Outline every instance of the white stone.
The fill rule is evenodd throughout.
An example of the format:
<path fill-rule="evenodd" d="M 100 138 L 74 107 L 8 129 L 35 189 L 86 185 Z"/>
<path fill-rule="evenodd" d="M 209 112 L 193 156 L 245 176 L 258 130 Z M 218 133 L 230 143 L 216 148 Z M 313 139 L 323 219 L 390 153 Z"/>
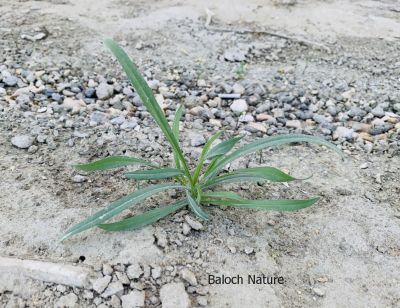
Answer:
<path fill-rule="evenodd" d="M 182 282 L 178 283 L 169 283 L 161 287 L 160 292 L 160 297 L 162 304 L 162 308 L 189 308 L 191 305 L 189 297 L 185 290 L 184 284 Z"/>
<path fill-rule="evenodd" d="M 101 295 L 104 298 L 111 297 L 109 296 L 115 295 L 119 295 L 123 293 L 124 288 L 121 282 L 120 281 L 116 281 L 109 284 L 107 288 Z"/>
<path fill-rule="evenodd" d="M 248 107 L 248 106 L 247 102 L 243 99 L 237 99 L 231 104 L 230 108 L 234 113 L 239 114 L 243 112 L 247 111 Z"/>
<path fill-rule="evenodd" d="M 145 292 L 143 291 L 133 290 L 128 294 L 121 297 L 122 303 L 122 308 L 127 308 L 144 307 L 145 305 Z"/>
<path fill-rule="evenodd" d="M 188 215 L 186 215 L 185 218 L 186 221 L 192 229 L 197 230 L 202 230 L 204 228 L 202 224 L 198 221 L 194 219 Z"/>
<path fill-rule="evenodd" d="M 93 282 L 93 290 L 100 294 L 105 290 L 111 280 L 112 277 L 108 275 L 97 279 L 94 281 Z"/>
<path fill-rule="evenodd" d="M 0 273 L 14 273 L 17 275 L 23 275 L 30 278 L 48 282 L 76 287 L 89 287 L 90 284 L 89 279 L 93 275 L 93 271 L 89 268 L 80 266 L 75 266 L 67 264 L 39 261 L 0 257 Z"/>
<path fill-rule="evenodd" d="M 100 100 L 104 100 L 110 98 L 112 95 L 114 91 L 114 90 L 113 86 L 103 82 L 97 87 L 96 91 L 96 95 Z"/>
<path fill-rule="evenodd" d="M 139 264 L 135 263 L 136 264 L 133 264 L 128 267 L 126 272 L 129 278 L 132 279 L 136 279 L 140 278 L 140 277 L 143 273 L 143 271 Z"/>
<path fill-rule="evenodd" d="M 69 294 L 62 296 L 59 299 L 56 303 L 55 306 L 57 308 L 72 308 L 77 307 L 78 296 L 73 293 L 69 293 Z"/>
<path fill-rule="evenodd" d="M 191 285 L 193 286 L 197 286 L 197 281 L 196 277 L 193 272 L 186 268 L 181 271 L 181 277 Z"/>
<path fill-rule="evenodd" d="M 30 147 L 33 143 L 34 142 L 34 138 L 30 136 L 26 135 L 20 135 L 12 137 L 11 142 L 15 147 L 22 149 L 26 149 Z"/>
<path fill-rule="evenodd" d="M 79 113 L 82 108 L 86 107 L 86 103 L 82 100 L 78 100 L 68 97 L 66 97 L 63 102 L 63 107 L 72 114 L 76 114 Z"/>

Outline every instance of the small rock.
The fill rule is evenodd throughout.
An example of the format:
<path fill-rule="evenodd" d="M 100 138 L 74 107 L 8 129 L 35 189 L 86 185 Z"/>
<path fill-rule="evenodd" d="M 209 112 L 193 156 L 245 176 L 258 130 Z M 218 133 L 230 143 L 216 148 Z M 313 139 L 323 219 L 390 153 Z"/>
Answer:
<path fill-rule="evenodd" d="M 230 106 L 230 108 L 234 113 L 239 114 L 248 110 L 248 106 L 247 102 L 243 99 L 236 99 Z"/>
<path fill-rule="evenodd" d="M 134 290 L 132 291 L 126 295 L 121 296 L 122 304 L 122 308 L 127 308 L 144 307 L 145 305 L 145 292 L 143 291 Z"/>
<path fill-rule="evenodd" d="M 206 141 L 203 135 L 196 133 L 192 133 L 189 135 L 190 141 L 191 146 L 196 147 L 202 145 L 206 143 Z"/>
<path fill-rule="evenodd" d="M 30 136 L 26 135 L 20 135 L 12 137 L 11 142 L 15 147 L 22 149 L 27 149 L 33 144 L 34 140 L 34 138 Z"/>
<path fill-rule="evenodd" d="M 191 228 L 195 230 L 203 230 L 204 227 L 203 226 L 200 222 L 192 218 L 188 215 L 186 215 L 185 218 L 186 221 Z"/>
<path fill-rule="evenodd" d="M 129 278 L 132 279 L 136 279 L 140 278 L 141 275 L 143 275 L 143 271 L 139 264 L 137 263 L 135 263 L 129 266 L 128 267 L 126 272 Z"/>
<path fill-rule="evenodd" d="M 86 106 L 86 103 L 82 100 L 78 100 L 68 97 L 66 97 L 63 102 L 63 105 L 66 110 L 72 114 L 76 114 L 80 112 L 80 110 Z"/>
<path fill-rule="evenodd" d="M 98 111 L 94 111 L 90 116 L 90 121 L 91 125 L 102 124 L 106 122 L 107 120 L 107 114 L 103 112 Z"/>
<path fill-rule="evenodd" d="M 315 294 L 320 297 L 324 297 L 325 295 L 325 291 L 319 288 L 313 288 L 312 290 L 314 294 Z"/>
<path fill-rule="evenodd" d="M 16 85 L 17 85 L 18 81 L 18 78 L 12 75 L 8 75 L 5 77 L 3 77 L 3 81 L 7 86 L 12 87 Z"/>
<path fill-rule="evenodd" d="M 188 308 L 191 306 L 189 297 L 185 290 L 184 284 L 182 282 L 178 283 L 169 283 L 162 286 L 160 290 L 160 297 L 162 304 L 162 308 Z"/>
<path fill-rule="evenodd" d="M 100 295 L 104 298 L 105 298 L 109 297 L 113 295 L 118 295 L 123 293 L 124 288 L 121 282 L 120 281 L 116 281 L 109 284 L 105 291 Z"/>
<path fill-rule="evenodd" d="M 181 271 L 181 275 L 182 279 L 183 279 L 188 282 L 191 286 L 197 286 L 197 281 L 196 277 L 193 272 L 186 268 Z"/>
<path fill-rule="evenodd" d="M 244 248 L 244 252 L 248 255 L 253 253 L 254 252 L 254 248 L 248 246 Z"/>
<path fill-rule="evenodd" d="M 298 129 L 301 128 L 301 122 L 298 120 L 288 120 L 285 125 L 286 125 L 286 127 L 290 128 L 294 128 Z"/>
<path fill-rule="evenodd" d="M 153 279 L 157 279 L 161 277 L 161 271 L 162 271 L 161 267 L 157 266 L 153 268 L 152 267 L 151 274 L 151 275 Z"/>
<path fill-rule="evenodd" d="M 190 233 L 191 229 L 191 228 L 185 221 L 182 226 L 182 232 L 184 235 L 188 235 Z"/>
<path fill-rule="evenodd" d="M 254 117 L 250 114 L 243 114 L 245 115 L 241 115 L 238 120 L 240 121 L 238 122 L 246 122 L 244 123 L 254 122 Z"/>
<path fill-rule="evenodd" d="M 354 132 L 353 129 L 351 129 L 341 126 L 338 126 L 333 134 L 333 140 L 335 140 L 343 138 L 347 140 L 349 140 L 353 139 Z"/>
<path fill-rule="evenodd" d="M 55 307 L 60 308 L 70 308 L 77 307 L 78 296 L 73 293 L 70 293 L 66 295 L 60 297 L 58 301 L 56 302 Z"/>
<path fill-rule="evenodd" d="M 72 178 L 72 181 L 75 183 L 82 183 L 86 181 L 87 179 L 86 177 L 78 174 L 76 175 Z"/>
<path fill-rule="evenodd" d="M 101 100 L 105 100 L 109 98 L 113 95 L 114 90 L 113 86 L 103 82 L 104 83 L 100 83 L 96 90 L 96 96 Z"/>
<path fill-rule="evenodd" d="M 197 299 L 197 303 L 201 306 L 207 306 L 208 302 L 207 297 L 205 296 L 198 296 Z"/>
<path fill-rule="evenodd" d="M 113 267 L 112 269 L 111 265 L 107 264 L 103 264 L 102 269 L 103 275 L 111 275 L 113 272 Z"/>
<path fill-rule="evenodd" d="M 100 294 L 105 290 L 111 280 L 112 277 L 108 275 L 101 278 L 97 279 L 93 282 L 93 290 Z"/>
<path fill-rule="evenodd" d="M 367 169 L 368 167 L 368 163 L 363 163 L 360 165 L 360 169 Z"/>
<path fill-rule="evenodd" d="M 109 302 L 110 306 L 114 308 L 118 308 L 121 307 L 121 301 L 119 297 L 115 295 L 113 295 L 112 294 L 111 299 Z"/>
<path fill-rule="evenodd" d="M 245 126 L 245 130 L 250 131 L 248 132 L 255 133 L 260 132 L 265 133 L 267 132 L 267 128 L 261 123 L 251 122 Z"/>
<path fill-rule="evenodd" d="M 245 90 L 245 89 L 241 84 L 237 83 L 235 83 L 232 88 L 233 88 L 233 92 L 235 93 L 244 94 Z"/>
<path fill-rule="evenodd" d="M 384 116 L 385 114 L 385 112 L 381 106 L 379 106 L 375 107 L 375 108 L 371 110 L 371 113 L 375 116 L 380 118 Z"/>

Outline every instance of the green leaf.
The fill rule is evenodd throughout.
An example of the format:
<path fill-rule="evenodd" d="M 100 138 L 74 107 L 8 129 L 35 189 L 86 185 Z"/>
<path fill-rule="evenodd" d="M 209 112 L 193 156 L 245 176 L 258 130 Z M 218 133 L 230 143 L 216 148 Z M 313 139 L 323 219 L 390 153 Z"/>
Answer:
<path fill-rule="evenodd" d="M 174 119 L 173 124 L 172 130 L 179 145 L 179 126 L 180 120 L 182 116 L 183 112 L 183 106 L 181 105 L 180 104 L 178 108 L 176 111 Z M 181 168 L 179 159 L 174 151 L 174 158 L 176 166 L 179 170 Z"/>
<path fill-rule="evenodd" d="M 274 211 L 293 211 L 305 208 L 311 206 L 319 200 L 319 197 L 309 199 L 301 200 L 248 200 L 230 200 L 210 199 L 204 199 L 204 202 L 209 204 L 229 206 L 251 209 L 276 210 Z"/>
<path fill-rule="evenodd" d="M 209 218 L 207 212 L 206 214 L 202 208 L 192 196 L 190 192 L 186 190 L 186 194 L 189 205 L 192 211 L 200 218 L 204 220 L 208 220 Z"/>
<path fill-rule="evenodd" d="M 220 136 L 222 132 L 217 132 L 216 134 L 209 139 L 203 148 L 202 152 L 199 158 L 197 166 L 194 172 L 193 178 L 193 182 L 196 184 L 200 173 L 203 166 L 204 161 L 207 153 L 210 147 L 215 140 L 220 137 Z"/>
<path fill-rule="evenodd" d="M 233 200 L 243 200 L 243 198 L 238 194 L 233 192 L 225 191 L 212 191 L 210 192 L 203 192 L 201 199 L 202 202 L 207 199 L 216 199 L 214 198 Z"/>
<path fill-rule="evenodd" d="M 126 209 L 130 206 L 135 204 L 156 193 L 160 192 L 164 190 L 178 188 L 182 188 L 182 185 L 174 184 L 167 183 L 165 184 L 159 184 L 147 187 L 136 191 L 118 200 L 113 202 L 105 208 L 99 211 L 85 220 L 79 223 L 66 231 L 61 240 L 62 241 L 76 234 L 102 223 Z"/>
<path fill-rule="evenodd" d="M 108 169 L 117 168 L 129 165 L 137 164 L 150 166 L 153 167 L 158 168 L 159 166 L 155 164 L 142 159 L 135 158 L 126 156 L 110 156 L 105 158 L 89 163 L 74 165 L 75 168 L 80 170 L 87 171 L 107 170 Z"/>
<path fill-rule="evenodd" d="M 175 155 L 179 158 L 186 175 L 191 179 L 191 175 L 177 139 L 171 129 L 163 112 L 160 107 L 147 83 L 140 73 L 138 69 L 125 52 L 118 44 L 111 39 L 106 39 L 104 42 L 106 46 L 110 49 L 121 65 L 126 73 L 133 86 L 137 92 L 148 111 L 152 116 L 161 129 L 171 146 Z"/>
<path fill-rule="evenodd" d="M 203 189 L 213 186 L 225 183 L 229 183 L 245 181 L 253 181 L 268 180 L 274 182 L 287 182 L 295 180 L 299 180 L 295 178 L 274 167 L 256 167 L 254 168 L 240 169 L 236 171 L 213 178 L 208 181 L 204 184 L 202 186 Z"/>
<path fill-rule="evenodd" d="M 98 225 L 98 227 L 107 231 L 113 231 L 132 230 L 141 228 L 147 225 L 151 224 L 168 215 L 182 208 L 187 205 L 187 200 L 181 200 L 171 205 L 166 206 L 147 211 L 142 214 L 138 215 L 122 220 L 118 222 L 106 224 L 102 224 Z"/>
<path fill-rule="evenodd" d="M 174 177 L 183 175 L 182 171 L 179 170 L 174 168 L 164 168 L 162 169 L 158 169 L 144 170 L 129 172 L 124 174 L 127 178 L 131 179 L 140 180 L 148 180 L 161 179 Z"/>
<path fill-rule="evenodd" d="M 207 153 L 206 158 L 207 159 L 211 159 L 218 156 L 224 155 L 230 151 L 238 141 L 239 141 L 244 137 L 242 136 L 237 136 L 230 139 L 224 141 L 215 146 Z"/>
<path fill-rule="evenodd" d="M 287 135 L 281 135 L 263 138 L 255 141 L 251 143 L 245 145 L 218 161 L 214 168 L 205 178 L 209 179 L 213 177 L 227 164 L 242 156 L 270 147 L 299 142 L 305 142 L 323 145 L 333 150 L 337 153 L 343 158 L 344 154 L 333 144 L 329 142 L 322 138 L 313 136 L 298 134 L 291 134 Z"/>

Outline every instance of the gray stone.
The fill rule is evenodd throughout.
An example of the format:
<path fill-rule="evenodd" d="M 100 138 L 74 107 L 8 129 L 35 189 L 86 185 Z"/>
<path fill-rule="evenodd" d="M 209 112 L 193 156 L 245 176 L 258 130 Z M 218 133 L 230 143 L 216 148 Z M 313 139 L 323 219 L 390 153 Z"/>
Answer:
<path fill-rule="evenodd" d="M 203 226 L 200 222 L 194 219 L 188 215 L 186 215 L 185 218 L 186 221 L 191 228 L 195 230 L 203 230 L 204 227 Z"/>
<path fill-rule="evenodd" d="M 82 100 L 78 100 L 68 97 L 66 97 L 63 102 L 63 107 L 72 114 L 76 114 L 80 112 L 80 110 L 86 106 L 86 103 Z"/>
<path fill-rule="evenodd" d="M 158 266 L 154 266 L 156 267 L 152 268 L 151 273 L 151 275 L 153 279 L 157 279 L 161 277 L 161 273 L 162 269 Z"/>
<path fill-rule="evenodd" d="M 90 120 L 91 124 L 102 124 L 106 122 L 107 120 L 107 114 L 103 112 L 98 111 L 94 111 L 90 116 Z"/>
<path fill-rule="evenodd" d="M 138 125 L 137 121 L 134 119 L 129 119 L 131 120 L 127 120 L 123 122 L 120 126 L 121 129 L 124 130 L 130 130 L 136 128 Z"/>
<path fill-rule="evenodd" d="M 12 87 L 16 85 L 17 85 L 18 81 L 18 78 L 12 75 L 8 75 L 5 77 L 3 77 L 3 81 L 5 84 L 6 85 Z"/>
<path fill-rule="evenodd" d="M 143 291 L 134 290 L 132 291 L 126 295 L 121 296 L 122 304 L 122 308 L 127 308 L 144 307 L 145 305 L 145 292 Z"/>
<path fill-rule="evenodd" d="M 114 90 L 113 86 L 103 82 L 96 88 L 96 96 L 101 100 L 105 100 L 109 98 L 113 95 Z"/>
<path fill-rule="evenodd" d="M 203 135 L 196 133 L 190 133 L 189 138 L 190 138 L 190 142 L 191 146 L 196 147 L 202 145 L 206 143 L 206 141 Z"/>
<path fill-rule="evenodd" d="M 177 283 L 169 283 L 162 286 L 160 290 L 160 297 L 162 304 L 162 308 L 189 308 L 191 305 L 189 297 L 185 290 L 184 284 L 181 282 Z"/>
<path fill-rule="evenodd" d="M 312 290 L 314 294 L 315 294 L 320 297 L 326 296 L 325 295 L 325 291 L 319 288 L 313 288 Z"/>
<path fill-rule="evenodd" d="M 26 135 L 20 135 L 12 137 L 11 142 L 15 147 L 22 149 L 27 149 L 33 144 L 34 140 L 34 138 L 30 136 Z"/>
<path fill-rule="evenodd" d="M 237 99 L 239 100 L 235 100 L 230 106 L 230 108 L 234 113 L 239 114 L 248 110 L 248 106 L 247 102 L 243 99 Z"/>
<path fill-rule="evenodd" d="M 384 116 L 385 114 L 385 112 L 381 106 L 379 106 L 375 107 L 375 108 L 371 110 L 371 112 L 375 117 L 379 117 L 380 118 Z"/>
<path fill-rule="evenodd" d="M 96 279 L 93 283 L 93 290 L 100 294 L 105 290 L 111 280 L 112 277 L 108 275 L 101 278 Z"/>

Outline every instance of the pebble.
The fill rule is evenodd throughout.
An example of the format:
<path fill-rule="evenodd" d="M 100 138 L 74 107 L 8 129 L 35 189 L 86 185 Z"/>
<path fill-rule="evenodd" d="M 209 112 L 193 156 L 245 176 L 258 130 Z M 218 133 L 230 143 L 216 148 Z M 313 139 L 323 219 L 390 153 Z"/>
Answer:
<path fill-rule="evenodd" d="M 93 290 L 100 294 L 105 290 L 110 282 L 112 277 L 108 275 L 101 278 L 96 279 L 93 283 Z"/>
<path fill-rule="evenodd" d="M 343 138 L 347 140 L 349 140 L 353 139 L 354 133 L 353 129 L 350 129 L 342 126 L 338 126 L 340 127 L 337 127 L 333 134 L 333 140 L 335 140 Z"/>
<path fill-rule="evenodd" d="M 66 110 L 72 114 L 76 114 L 79 113 L 82 108 L 86 107 L 86 103 L 82 100 L 79 100 L 68 97 L 66 97 L 63 102 L 63 106 Z"/>
<path fill-rule="evenodd" d="M 109 297 L 113 295 L 121 295 L 124 289 L 124 288 L 121 282 L 120 281 L 116 281 L 109 284 L 105 291 L 101 294 L 101 297 L 105 298 Z"/>
<path fill-rule="evenodd" d="M 90 124 L 92 125 L 96 125 L 105 123 L 107 120 L 107 114 L 103 112 L 98 111 L 94 111 L 90 116 Z"/>
<path fill-rule="evenodd" d="M 153 279 L 157 279 L 161 277 L 161 273 L 162 271 L 161 267 L 157 266 L 156 265 L 153 269 L 152 267 L 151 274 L 151 275 Z"/>
<path fill-rule="evenodd" d="M 113 95 L 114 90 L 113 86 L 108 84 L 104 82 L 103 82 L 99 84 L 99 85 L 96 89 L 96 94 L 97 98 L 101 100 L 105 100 L 109 98 Z"/>
<path fill-rule="evenodd" d="M 301 122 L 298 120 L 288 120 L 285 125 L 286 125 L 286 127 L 290 128 L 294 128 L 298 129 L 301 128 Z"/>
<path fill-rule="evenodd" d="M 145 305 L 145 292 L 143 291 L 134 290 L 132 291 L 131 291 L 126 295 L 121 296 L 122 304 L 122 308 L 127 308 L 144 307 Z"/>
<path fill-rule="evenodd" d="M 188 215 L 187 216 L 186 214 L 185 219 L 187 223 L 192 229 L 197 230 L 203 230 L 204 228 L 202 224 L 198 221 L 194 219 Z"/>
<path fill-rule="evenodd" d="M 113 267 L 112 269 L 111 265 L 107 264 L 103 264 L 102 269 L 103 275 L 111 275 L 113 272 Z"/>
<path fill-rule="evenodd" d="M 181 271 L 181 275 L 182 279 L 186 281 L 192 286 L 197 286 L 197 281 L 196 277 L 193 272 L 186 268 Z"/>
<path fill-rule="evenodd" d="M 59 298 L 55 305 L 56 308 L 71 308 L 78 307 L 77 305 L 78 299 L 77 295 L 76 295 L 73 293 L 69 293 L 69 294 L 62 296 Z"/>
<path fill-rule="evenodd" d="M 375 116 L 380 118 L 384 116 L 385 114 L 385 112 L 381 106 L 379 106 L 375 107 L 375 108 L 371 110 L 371 113 Z"/>
<path fill-rule="evenodd" d="M 35 139 L 33 137 L 26 135 L 19 135 L 12 137 L 11 140 L 12 145 L 20 149 L 28 149 L 33 143 Z"/>
<path fill-rule="evenodd" d="M 128 267 L 126 272 L 129 278 L 132 279 L 136 279 L 140 278 L 141 275 L 143 275 L 143 271 L 141 267 L 138 263 L 135 263 L 129 266 Z"/>
<path fill-rule="evenodd" d="M 169 283 L 162 286 L 160 290 L 160 299 L 162 303 L 162 308 L 188 308 L 191 306 L 189 297 L 185 290 L 184 284 L 181 282 L 177 283 Z"/>
<path fill-rule="evenodd" d="M 236 99 L 238 100 L 234 100 L 232 104 L 230 105 L 230 109 L 236 114 L 240 114 L 248 110 L 248 106 L 247 102 L 243 99 Z"/>
<path fill-rule="evenodd" d="M 183 222 L 182 228 L 182 232 L 184 235 L 188 235 L 190 233 L 191 229 L 191 227 L 185 222 L 184 224 Z"/>
<path fill-rule="evenodd" d="M 197 300 L 198 305 L 203 306 L 207 306 L 208 302 L 207 297 L 205 296 L 199 296 L 198 295 Z"/>
<path fill-rule="evenodd" d="M 206 140 L 202 134 L 196 133 L 191 133 L 189 134 L 190 142 L 191 146 L 195 147 L 200 146 L 206 143 Z"/>
<path fill-rule="evenodd" d="M 88 180 L 87 179 L 85 176 L 77 174 L 78 175 L 75 175 L 72 179 L 73 182 L 76 183 L 82 183 Z"/>
<path fill-rule="evenodd" d="M 312 290 L 314 294 L 320 297 L 324 297 L 325 295 L 325 291 L 319 288 L 313 288 Z"/>
<path fill-rule="evenodd" d="M 244 248 L 244 252 L 248 255 L 253 253 L 254 252 L 254 248 L 248 246 Z"/>
<path fill-rule="evenodd" d="M 3 81 L 7 86 L 12 87 L 16 86 L 18 82 L 18 78 L 12 75 L 8 75 L 5 77 L 3 77 Z"/>
<path fill-rule="evenodd" d="M 267 131 L 267 129 L 262 123 L 252 122 L 245 126 L 245 130 L 250 131 L 248 132 L 255 133 L 259 132 L 266 133 Z"/>

